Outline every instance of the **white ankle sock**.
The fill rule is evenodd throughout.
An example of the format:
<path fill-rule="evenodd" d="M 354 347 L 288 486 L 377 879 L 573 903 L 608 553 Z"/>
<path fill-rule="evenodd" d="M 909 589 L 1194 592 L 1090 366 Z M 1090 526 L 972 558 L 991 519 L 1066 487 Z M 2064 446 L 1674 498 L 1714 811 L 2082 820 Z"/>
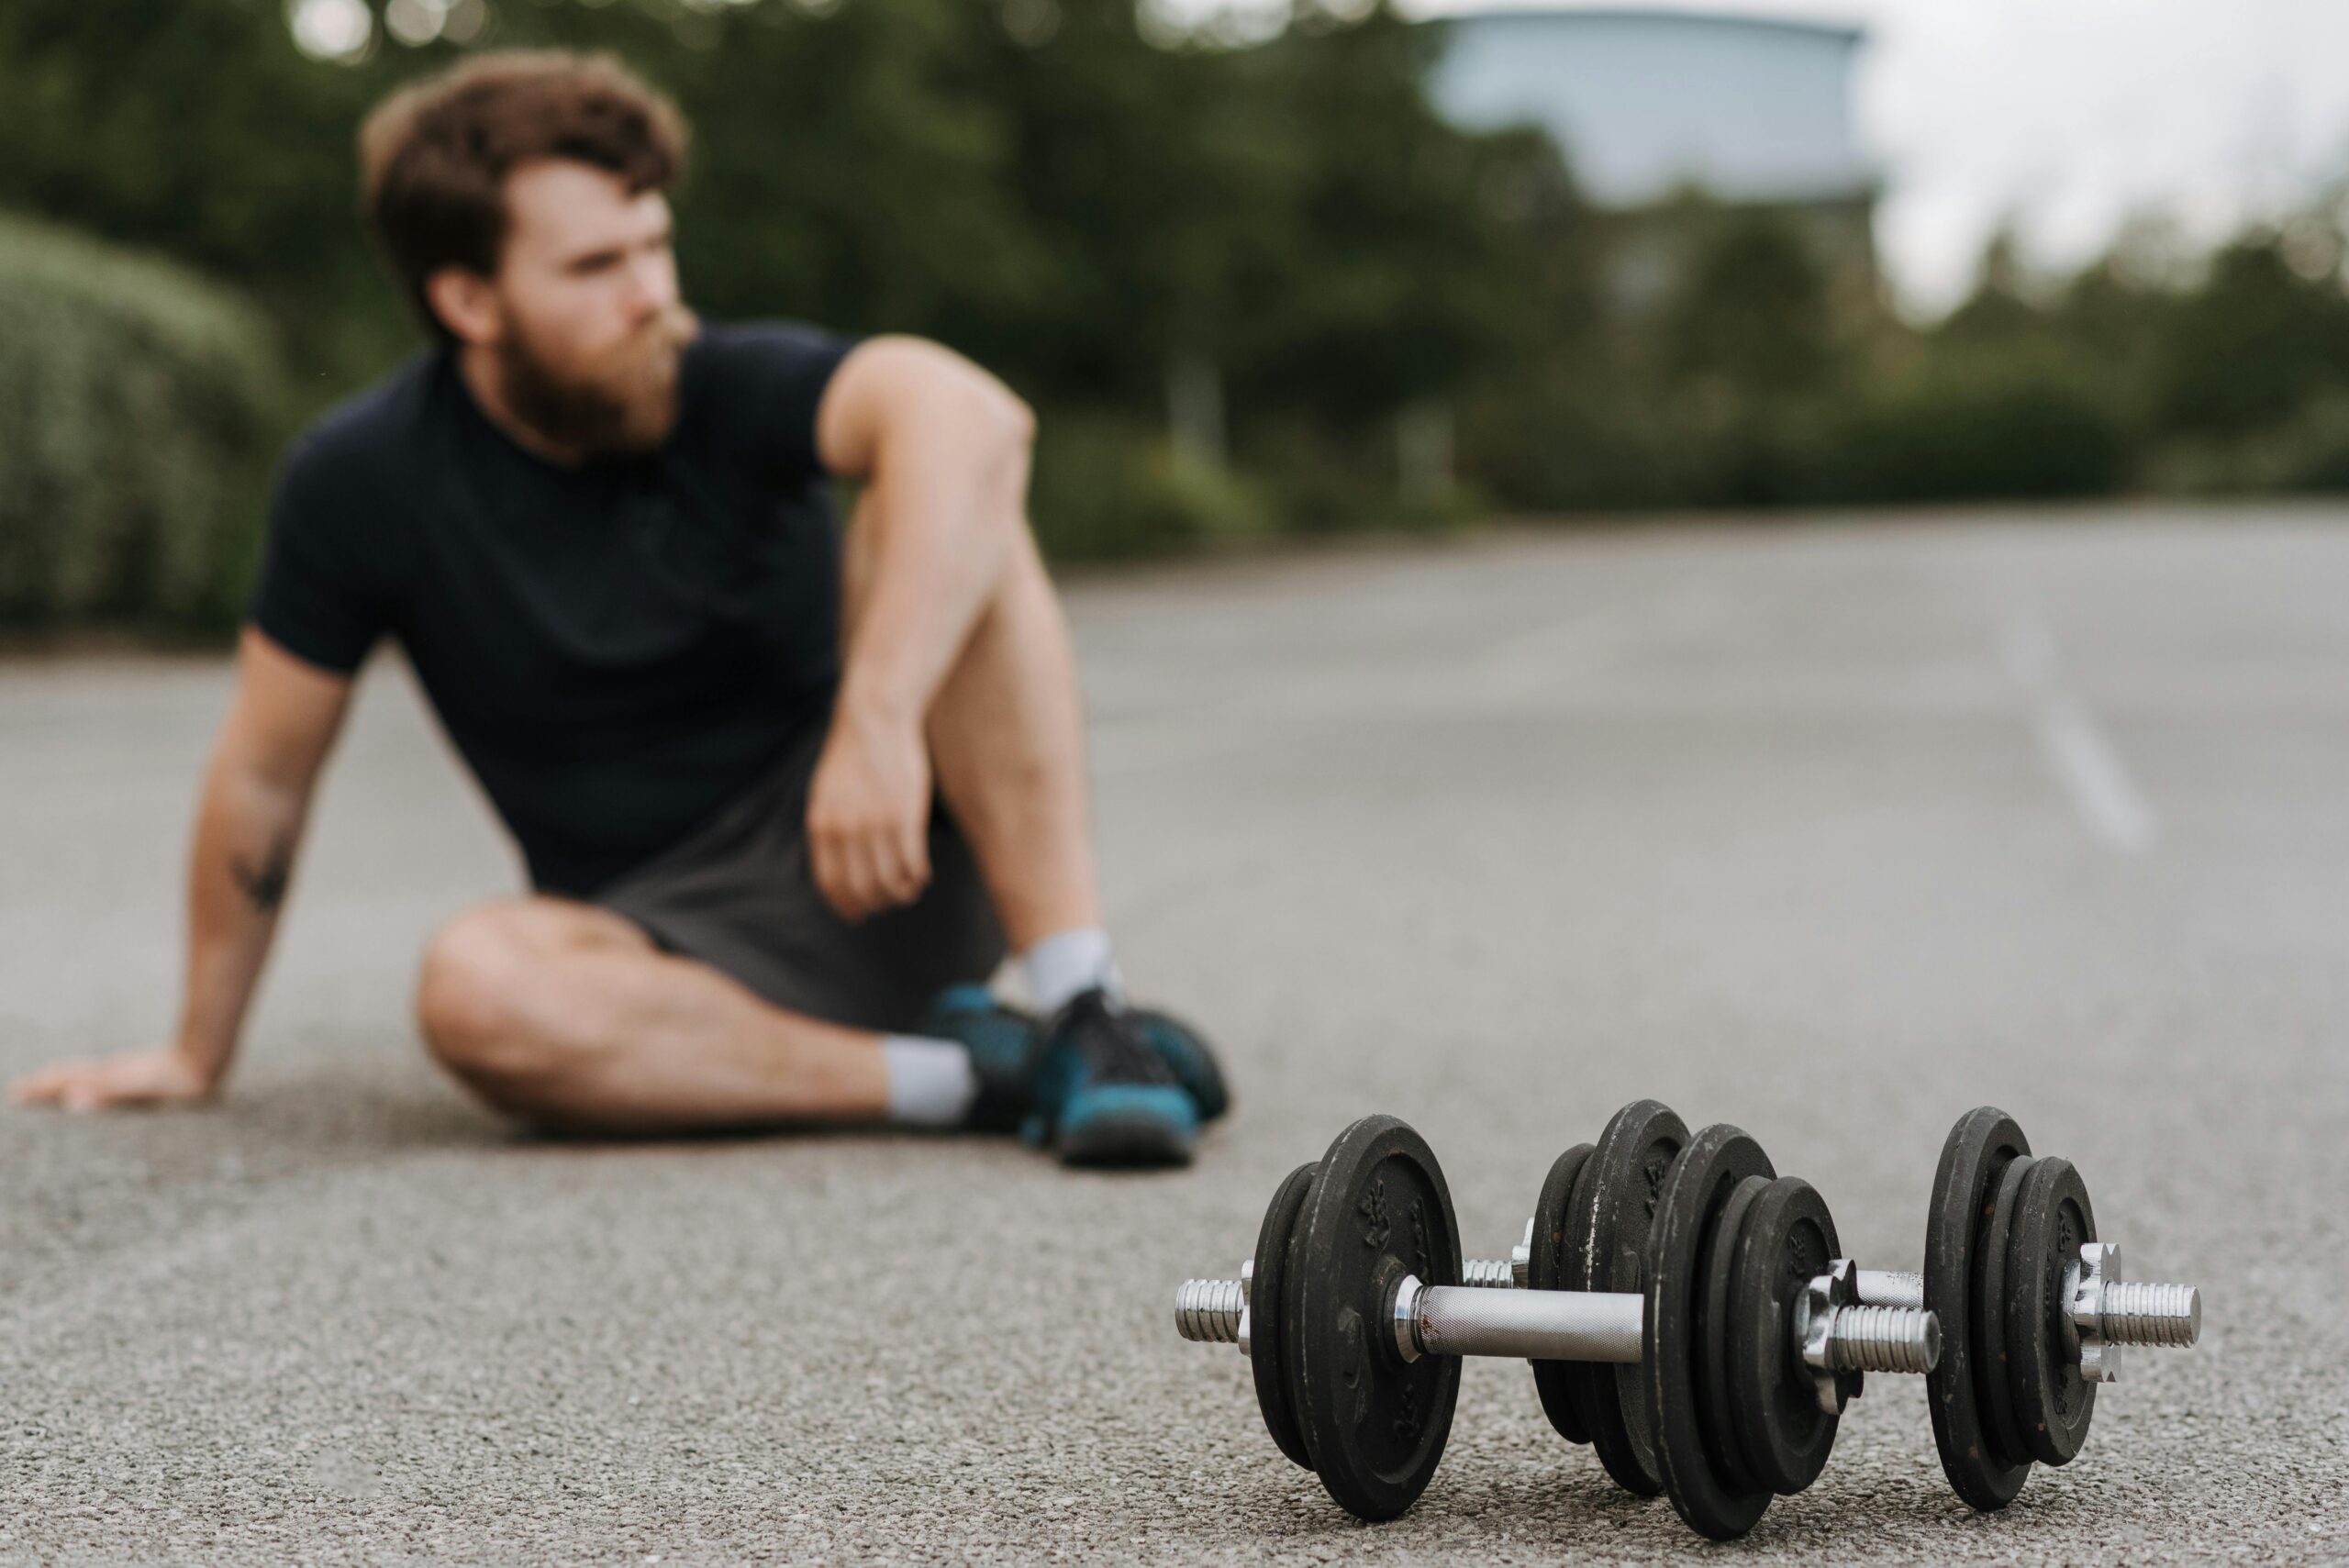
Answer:
<path fill-rule="evenodd" d="M 922 1037 L 885 1035 L 881 1042 L 888 1082 L 888 1119 L 895 1124 L 925 1127 L 961 1126 L 976 1096 L 978 1084 L 968 1050 L 961 1042 Z"/>
<path fill-rule="evenodd" d="M 1040 1014 L 1050 1016 L 1085 990 L 1099 988 L 1118 996 L 1122 991 L 1122 981 L 1113 959 L 1108 936 L 1100 928 L 1082 928 L 1062 931 L 1032 944 L 1019 958 L 1031 1004 Z"/>

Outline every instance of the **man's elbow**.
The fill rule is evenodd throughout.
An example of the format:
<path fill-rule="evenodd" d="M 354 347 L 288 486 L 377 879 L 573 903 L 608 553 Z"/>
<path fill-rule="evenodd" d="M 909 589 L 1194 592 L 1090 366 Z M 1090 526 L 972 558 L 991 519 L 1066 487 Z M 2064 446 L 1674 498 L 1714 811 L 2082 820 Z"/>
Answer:
<path fill-rule="evenodd" d="M 1023 468 L 1036 440 L 1038 422 L 1032 407 L 1009 389 L 997 384 L 987 389 L 980 417 L 989 436 L 992 446 L 1017 458 Z"/>
<path fill-rule="evenodd" d="M 926 367 L 930 372 L 903 405 L 904 417 L 885 431 L 882 450 L 884 462 L 892 449 L 908 453 L 926 449 L 941 457 L 951 451 L 956 463 L 974 465 L 990 480 L 1024 485 L 1039 423 L 1030 406 L 999 380 L 967 361 L 956 360 Z"/>
<path fill-rule="evenodd" d="M 1038 418 L 1032 407 L 1025 401 L 1007 390 L 1006 395 L 1009 404 L 1008 416 L 1013 437 L 1023 450 L 1032 449 L 1038 435 Z"/>
<path fill-rule="evenodd" d="M 975 405 L 970 417 L 985 455 L 985 462 L 994 489 L 1000 491 L 1013 515 L 1023 514 L 1038 422 L 1032 408 L 1015 394 L 996 384 Z"/>
<path fill-rule="evenodd" d="M 941 415 L 962 434 L 994 453 L 1025 454 L 1033 447 L 1038 421 L 1030 406 L 993 373 L 960 356 L 925 345 L 930 352 L 921 363 L 920 384 L 935 415 Z"/>

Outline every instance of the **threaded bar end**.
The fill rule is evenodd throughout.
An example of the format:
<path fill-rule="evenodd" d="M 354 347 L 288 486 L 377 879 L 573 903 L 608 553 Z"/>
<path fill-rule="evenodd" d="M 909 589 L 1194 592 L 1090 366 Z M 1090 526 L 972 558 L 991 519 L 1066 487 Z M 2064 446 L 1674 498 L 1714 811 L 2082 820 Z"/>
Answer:
<path fill-rule="evenodd" d="M 1515 1284 L 1511 1261 L 1507 1260 L 1469 1259 L 1464 1262 L 1462 1284 L 1465 1286 L 1482 1288 L 1513 1288 Z"/>
<path fill-rule="evenodd" d="M 2110 1283 L 2104 1288 L 2101 1330 L 2107 1341 L 2116 1345 L 2171 1348 L 2189 1348 L 2198 1340 L 2202 1309 L 2199 1289 L 2185 1284 L 2123 1281 Z"/>
<path fill-rule="evenodd" d="M 1200 1342 L 1236 1343 L 1245 1303 L 1244 1284 L 1239 1280 L 1197 1279 L 1185 1281 L 1178 1289 L 1175 1306 L 1175 1326 L 1183 1340 Z"/>
<path fill-rule="evenodd" d="M 1864 1306 L 1838 1307 L 1829 1326 L 1828 1352 L 1831 1370 L 1922 1374 L 1933 1370 L 1940 1355 L 1940 1329 L 1937 1315 L 1917 1308 Z"/>

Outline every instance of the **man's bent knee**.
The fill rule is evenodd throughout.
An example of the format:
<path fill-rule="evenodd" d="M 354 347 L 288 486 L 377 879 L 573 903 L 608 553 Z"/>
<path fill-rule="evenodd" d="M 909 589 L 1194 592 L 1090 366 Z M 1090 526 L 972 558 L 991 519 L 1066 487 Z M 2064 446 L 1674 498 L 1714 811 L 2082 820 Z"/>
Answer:
<path fill-rule="evenodd" d="M 634 930 L 604 911 L 540 900 L 504 900 L 469 910 L 451 920 L 434 936 L 424 953 L 416 995 L 417 1022 L 431 1055 L 452 1073 L 496 1103 L 508 1104 L 561 1069 L 569 1052 L 551 1022 L 551 968 L 565 948 L 633 939 Z"/>
<path fill-rule="evenodd" d="M 428 944 L 419 972 L 415 1002 L 418 1025 L 430 1052 L 443 1066 L 469 1081 L 484 1076 L 507 1076 L 526 1066 L 526 1039 L 515 997 L 528 962 L 508 904 L 495 904 L 464 912 L 445 925 Z"/>

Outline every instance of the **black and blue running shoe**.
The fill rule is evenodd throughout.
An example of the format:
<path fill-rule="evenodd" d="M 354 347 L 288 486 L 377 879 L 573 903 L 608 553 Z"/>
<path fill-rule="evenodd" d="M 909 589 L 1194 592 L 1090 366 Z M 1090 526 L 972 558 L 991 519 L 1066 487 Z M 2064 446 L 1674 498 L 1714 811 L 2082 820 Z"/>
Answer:
<path fill-rule="evenodd" d="M 1150 1044 L 1166 1062 L 1178 1083 L 1191 1095 L 1202 1124 L 1213 1122 L 1227 1113 L 1230 1096 L 1216 1057 L 1199 1032 L 1186 1022 L 1160 1009 L 1138 1006 L 1130 1009 Z"/>
<path fill-rule="evenodd" d="M 1021 1131 L 1030 1142 L 1052 1149 L 1064 1164 L 1116 1166 L 1159 1166 L 1188 1163 L 1200 1122 L 1200 1108 L 1132 1010 L 1097 988 L 1079 994 L 1063 1007 L 1046 1029 L 1044 1060 L 1036 1080 L 1034 1107 Z"/>
<path fill-rule="evenodd" d="M 1045 1055 L 1043 1029 L 1032 1014 L 999 1000 L 985 984 L 973 983 L 952 986 L 939 995 L 914 1032 L 924 1037 L 956 1040 L 971 1051 L 981 1092 L 965 1124 L 974 1131 L 1019 1130 L 1034 1106 L 1034 1077 Z M 1202 1126 L 1226 1115 L 1231 1099 L 1216 1057 L 1199 1031 L 1185 1020 L 1159 1009 L 1135 1006 L 1127 1009 L 1145 1038 L 1192 1099 Z"/>
<path fill-rule="evenodd" d="M 1044 1040 L 1032 1016 L 999 1002 L 984 984 L 964 984 L 947 988 L 933 1000 L 915 1032 L 926 1038 L 950 1040 L 963 1044 L 969 1052 L 979 1090 L 963 1125 L 974 1131 L 1017 1132 L 1034 1108 L 1036 1078 L 1044 1055 Z"/>

